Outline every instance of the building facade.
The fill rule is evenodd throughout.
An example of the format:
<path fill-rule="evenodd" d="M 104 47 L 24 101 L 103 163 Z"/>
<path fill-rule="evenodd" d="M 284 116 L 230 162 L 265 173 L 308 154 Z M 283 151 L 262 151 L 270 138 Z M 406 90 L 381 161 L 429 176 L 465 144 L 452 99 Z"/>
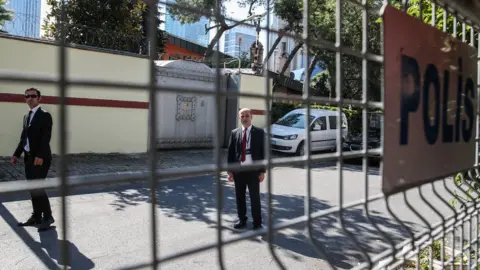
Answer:
<path fill-rule="evenodd" d="M 166 32 L 178 37 L 185 39 L 203 46 L 208 46 L 210 40 L 209 33 L 205 33 L 205 24 L 209 25 L 209 22 L 207 18 L 203 17 L 196 23 L 188 24 L 182 24 L 174 19 L 169 13 L 165 5 L 164 9 L 165 11 L 165 16 L 164 18 L 165 24 L 164 28 Z M 175 3 L 175 0 L 167 0 L 167 3 Z"/>
<path fill-rule="evenodd" d="M 11 21 L 6 22 L 4 26 L 1 29 L 12 35 L 34 38 L 40 38 L 41 18 L 41 0 L 9 0 L 4 7 L 14 12 L 13 17 Z"/>
<path fill-rule="evenodd" d="M 167 42 L 164 47 L 164 51 L 160 58 L 162 60 L 177 60 L 181 59 L 186 60 L 190 60 L 203 61 L 205 52 L 206 52 L 207 48 L 206 46 L 202 46 L 198 44 L 167 33 Z M 221 61 L 224 61 L 230 57 L 220 52 L 220 57 Z"/>
<path fill-rule="evenodd" d="M 253 28 L 240 25 L 229 30 L 224 33 L 224 45 L 223 52 L 228 55 L 240 57 L 244 54 L 250 55 L 250 48 L 252 43 L 256 41 L 256 33 L 254 28 Z"/>
<path fill-rule="evenodd" d="M 294 48 L 296 44 L 295 39 L 288 37 L 283 37 L 278 45 L 274 51 L 272 56 L 269 60 L 269 70 L 277 73 L 281 71 L 285 62 L 288 57 L 290 53 Z M 303 81 L 302 73 L 305 67 L 308 67 L 308 62 L 305 54 L 302 47 L 300 48 L 294 57 L 286 71 L 285 75 L 289 76 L 291 72 L 295 80 Z M 278 31 L 284 27 L 287 24 L 284 22 L 274 14 L 271 14 L 270 21 L 270 29 Z M 269 36 L 269 43 L 271 47 L 279 35 L 277 33 L 271 32 Z"/>

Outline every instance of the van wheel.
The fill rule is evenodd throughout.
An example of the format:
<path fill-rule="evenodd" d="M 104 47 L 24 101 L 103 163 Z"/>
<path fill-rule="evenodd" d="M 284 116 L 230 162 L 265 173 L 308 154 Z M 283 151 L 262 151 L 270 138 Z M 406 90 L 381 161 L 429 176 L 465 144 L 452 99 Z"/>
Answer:
<path fill-rule="evenodd" d="M 296 151 L 296 155 L 299 156 L 304 156 L 305 154 L 305 150 L 304 141 L 301 141 L 298 146 Z"/>

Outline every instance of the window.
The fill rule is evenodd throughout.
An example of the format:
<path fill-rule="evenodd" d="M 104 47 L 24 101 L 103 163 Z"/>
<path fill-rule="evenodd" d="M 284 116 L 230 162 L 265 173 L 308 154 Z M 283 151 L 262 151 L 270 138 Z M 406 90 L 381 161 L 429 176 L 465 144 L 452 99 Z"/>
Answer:
<path fill-rule="evenodd" d="M 337 116 L 329 116 L 329 121 L 330 129 L 337 129 Z"/>
<path fill-rule="evenodd" d="M 287 44 L 286 42 L 282 42 L 282 53 L 286 53 L 287 49 L 287 46 L 286 48 Z"/>
<path fill-rule="evenodd" d="M 320 117 L 316 120 L 314 121 L 313 125 L 314 127 L 318 127 L 319 125 L 321 131 L 322 130 L 326 130 L 326 117 L 322 116 L 323 117 Z"/>
<path fill-rule="evenodd" d="M 305 114 L 293 113 L 292 114 L 288 114 L 283 117 L 276 122 L 275 124 L 283 126 L 291 127 L 295 128 L 304 129 L 305 127 Z M 312 116 L 309 117 L 309 122 L 313 120 L 315 118 Z"/>

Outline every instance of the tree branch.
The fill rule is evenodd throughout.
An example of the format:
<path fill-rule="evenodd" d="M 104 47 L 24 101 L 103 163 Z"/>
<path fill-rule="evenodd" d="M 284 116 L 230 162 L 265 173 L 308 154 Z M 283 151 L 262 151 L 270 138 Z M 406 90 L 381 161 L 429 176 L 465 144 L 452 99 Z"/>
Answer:
<path fill-rule="evenodd" d="M 278 36 L 269 50 L 265 58 L 263 63 L 263 67 L 266 67 L 266 64 L 270 58 L 273 54 L 274 51 L 280 42 L 281 40 L 290 29 L 290 27 L 286 26 L 278 32 Z"/>
<path fill-rule="evenodd" d="M 204 57 L 207 58 L 211 56 L 213 49 L 213 48 L 225 31 L 229 30 L 247 21 L 265 16 L 266 13 L 262 13 L 264 14 L 252 15 L 250 16 L 229 26 L 221 22 L 217 25 L 213 27 L 209 27 L 209 30 L 212 29 L 216 27 L 220 27 L 213 39 L 211 41 L 207 48 L 206 53 L 205 51 Z"/>
<path fill-rule="evenodd" d="M 316 64 L 319 60 L 318 54 L 315 54 L 313 59 L 312 60 L 312 61 L 309 66 L 307 75 L 305 78 L 310 78 L 316 65 Z M 307 81 L 306 79 L 305 81 Z"/>
<path fill-rule="evenodd" d="M 289 56 L 284 64 L 280 73 L 280 75 L 284 75 L 285 72 L 289 66 L 294 57 L 298 51 L 303 45 L 303 42 L 298 42 L 294 48 L 289 55 Z"/>
<path fill-rule="evenodd" d="M 265 12 L 261 14 L 252 15 L 248 17 L 247 18 L 237 22 L 227 27 L 227 30 L 231 29 L 239 25 L 244 23 L 244 22 L 258 18 L 264 17 L 266 14 L 266 12 Z"/>
<path fill-rule="evenodd" d="M 252 11 L 253 7 L 258 1 L 259 0 L 255 0 L 251 2 L 250 5 L 248 13 L 249 17 L 250 16 L 252 15 Z"/>
<path fill-rule="evenodd" d="M 220 38 L 226 30 L 226 28 L 224 27 L 220 27 L 211 41 L 208 46 L 206 51 L 205 52 L 204 57 L 207 58 L 211 56 L 213 49 L 215 45 L 219 40 Z"/>

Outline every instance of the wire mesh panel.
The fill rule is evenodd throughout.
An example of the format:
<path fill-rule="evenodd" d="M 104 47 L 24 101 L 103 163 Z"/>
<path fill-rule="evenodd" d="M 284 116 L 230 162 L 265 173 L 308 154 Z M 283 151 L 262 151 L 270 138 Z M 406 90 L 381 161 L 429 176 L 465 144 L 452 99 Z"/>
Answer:
<path fill-rule="evenodd" d="M 186 3 L 163 3 L 181 12 L 210 18 L 217 32 L 215 39 L 234 26 L 241 25 L 266 33 L 266 44 L 253 43 L 250 49 L 253 74 L 265 77 L 263 85 L 255 87 L 260 90 L 247 93 L 227 91 L 223 86 L 221 69 L 228 63 L 221 58 L 215 43 L 208 46 L 205 61 L 210 61 L 216 74 L 215 91 L 179 85 L 175 87 L 159 87 L 155 61 L 160 59 L 155 52 L 159 41 L 156 34 L 157 1 L 149 1 L 148 42 L 141 42 L 139 54 L 149 53 L 149 82 L 145 84 L 68 78 L 67 30 L 73 27 L 67 23 L 65 12 L 57 13 L 58 75 L 51 78 L 40 77 L 30 73 L 13 73 L 5 70 L 0 73 L 0 81 L 56 84 L 59 90 L 60 164 L 59 177 L 42 182 L 1 183 L 0 190 L 2 194 L 17 193 L 39 188 L 58 189 L 61 193 L 63 239 L 69 239 L 67 197 L 71 189 L 78 187 L 148 181 L 151 202 L 149 238 L 152 258 L 146 258 L 143 264 L 130 266 L 123 269 L 158 268 L 165 263 L 210 250 L 216 250 L 217 263 L 220 268 L 226 268 L 224 251 L 229 245 L 264 235 L 276 268 L 287 269 L 286 259 L 276 249 L 280 231 L 290 228 L 296 228 L 312 248 L 313 257 L 326 261 L 331 268 L 380 269 L 392 269 L 418 267 L 423 269 L 463 267 L 470 269 L 478 267 L 479 214 L 478 209 L 478 124 L 475 128 L 475 164 L 467 171 L 455 171 L 441 177 L 433 177 L 402 190 L 384 194 L 380 181 L 372 179 L 369 158 L 383 159 L 384 126 L 391 124 L 379 120 L 385 110 L 384 94 L 391 90 L 384 88 L 384 70 L 383 15 L 387 2 L 378 0 L 322 0 L 317 1 L 275 0 L 262 2 L 265 12 L 259 15 L 249 14 L 248 20 L 234 21 L 223 13 L 222 2 L 218 1 L 210 10 L 201 10 Z M 123 88 L 149 92 L 149 167 L 148 171 L 98 175 L 68 176 L 67 122 L 69 110 L 66 100 L 71 86 L 112 88 L 120 93 Z M 164 154 L 156 149 L 159 108 L 156 101 L 158 92 L 189 93 L 214 96 L 215 100 L 214 161 L 209 165 L 181 168 L 157 169 L 157 159 Z M 157 210 L 157 182 L 205 174 L 212 174 L 216 182 L 216 242 L 165 256 L 158 247 L 160 224 Z M 265 159 L 246 166 L 227 164 L 222 155 L 222 104 L 226 98 L 261 100 L 265 108 Z M 266 168 L 267 219 L 265 228 L 251 232 L 244 232 L 225 240 L 222 212 L 225 207 L 223 171 L 241 171 Z M 477 53 L 470 57 L 478 62 L 480 43 L 480 17 L 460 5 L 449 7 L 450 1 L 432 2 L 421 0 L 391 2 L 389 5 L 470 45 Z M 279 145 L 272 145 L 271 140 L 274 136 L 272 125 L 286 110 L 277 115 L 276 108 L 305 108 L 304 115 L 311 116 L 315 110 L 325 108 L 334 109 L 336 117 L 328 123 L 334 137 L 333 151 L 316 153 L 312 149 L 318 148 L 319 143 L 329 141 L 316 138 L 307 117 L 298 119 L 304 122 L 305 139 L 298 147 L 297 156 L 276 157 L 273 151 Z M 272 45 L 278 45 L 281 39 L 273 42 L 269 35 L 293 39 L 290 62 L 297 51 L 301 51 L 309 63 L 304 70 L 305 77 L 299 96 L 279 91 L 281 78 L 285 78 L 286 69 L 272 75 L 268 70 L 276 70 L 271 61 L 262 59 L 273 54 Z M 275 179 L 272 170 L 281 166 L 295 166 L 303 168 L 305 179 L 293 179 L 305 190 L 303 214 L 280 219 L 275 217 L 277 210 L 274 200 Z M 320 168 L 333 162 L 335 177 L 326 185 L 321 185 L 323 175 L 314 179 L 313 174 Z M 319 207 L 320 201 L 316 196 L 319 189 L 327 189 L 337 204 Z M 359 157 L 362 161 L 361 171 L 351 175 L 352 167 L 345 162 Z M 288 23 L 281 29 L 271 29 L 271 13 Z M 63 261 L 69 261 L 68 244 L 66 240 L 62 249 Z M 344 113 L 348 114 L 349 136 L 344 133 Z M 311 76 L 317 66 L 324 71 Z M 346 264 L 353 257 L 356 265 Z M 474 112 L 478 120 L 478 103 Z M 415 219 L 418 224 L 412 224 L 409 219 Z M 472 3 L 469 9 L 476 8 Z"/>

